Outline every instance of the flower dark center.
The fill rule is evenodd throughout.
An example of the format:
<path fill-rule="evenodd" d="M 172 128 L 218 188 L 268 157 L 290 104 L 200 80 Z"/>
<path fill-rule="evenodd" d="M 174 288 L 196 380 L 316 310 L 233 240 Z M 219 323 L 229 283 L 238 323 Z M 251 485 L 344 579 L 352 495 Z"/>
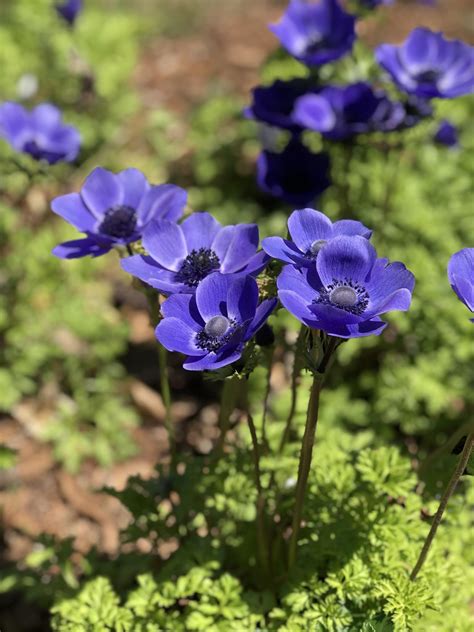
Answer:
<path fill-rule="evenodd" d="M 314 256 L 318 254 L 321 249 L 327 242 L 326 240 L 320 239 L 321 240 L 317 240 L 313 241 L 310 247 L 309 253 Z"/>
<path fill-rule="evenodd" d="M 192 287 L 196 287 L 202 280 L 212 272 L 219 268 L 220 261 L 217 255 L 211 249 L 201 248 L 198 250 L 192 250 L 185 259 L 177 275 L 178 280 Z"/>
<path fill-rule="evenodd" d="M 99 229 L 100 232 L 109 236 L 117 238 L 128 238 L 135 232 L 137 221 L 136 213 L 135 210 L 128 206 L 117 205 L 107 210 L 101 223 Z"/>
<path fill-rule="evenodd" d="M 366 309 L 369 302 L 369 296 L 365 288 L 347 278 L 341 281 L 335 279 L 327 287 L 320 290 L 320 294 L 315 303 L 330 305 L 351 313 L 355 315 L 361 315 Z"/>
<path fill-rule="evenodd" d="M 432 83 L 436 83 L 439 78 L 440 74 L 439 71 L 435 70 L 427 70 L 416 75 L 416 80 L 421 83 L 431 84 Z"/>
<path fill-rule="evenodd" d="M 202 330 L 196 335 L 196 343 L 199 348 L 211 352 L 217 352 L 229 341 L 236 330 L 236 322 L 223 316 L 219 315 L 210 319 Z"/>

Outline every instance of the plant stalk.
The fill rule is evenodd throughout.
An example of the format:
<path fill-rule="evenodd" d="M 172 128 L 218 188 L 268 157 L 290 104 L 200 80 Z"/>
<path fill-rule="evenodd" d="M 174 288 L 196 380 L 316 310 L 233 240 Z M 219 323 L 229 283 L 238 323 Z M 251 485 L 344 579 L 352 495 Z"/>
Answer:
<path fill-rule="evenodd" d="M 219 457 L 223 454 L 224 450 L 226 436 L 230 425 L 230 415 L 231 415 L 235 405 L 237 394 L 237 377 L 233 377 L 228 379 L 224 380 L 221 393 L 221 397 L 219 417 L 219 422 L 220 434 L 217 449 Z"/>
<path fill-rule="evenodd" d="M 265 498 L 261 482 L 260 459 L 260 454 L 257 435 L 255 425 L 252 416 L 248 413 L 248 423 L 252 441 L 254 462 L 255 478 L 257 491 L 256 512 L 257 540 L 257 551 L 265 578 L 270 578 L 269 551 L 266 534 L 265 519 Z"/>
<path fill-rule="evenodd" d="M 468 462 L 474 446 L 474 432 L 467 436 L 463 450 L 460 456 L 456 467 L 443 494 L 437 511 L 434 517 L 430 530 L 426 539 L 419 557 L 413 570 L 410 576 L 410 581 L 415 581 L 417 576 L 423 565 L 426 559 L 449 500 L 453 493 L 465 469 Z"/>
<path fill-rule="evenodd" d="M 297 545 L 308 479 L 312 460 L 312 455 L 318 418 L 320 395 L 325 374 L 332 356 L 337 347 L 340 343 L 340 339 L 333 337 L 329 337 L 327 347 L 323 356 L 319 364 L 317 372 L 315 373 L 310 393 L 305 429 L 301 448 L 296 489 L 296 497 L 292 523 L 292 532 L 289 545 L 288 564 L 289 571 L 293 567 L 296 560 Z"/>
<path fill-rule="evenodd" d="M 295 350 L 291 383 L 291 401 L 285 428 L 281 438 L 278 450 L 278 454 L 281 454 L 290 434 L 294 416 L 296 411 L 298 391 L 298 385 L 302 367 L 298 355 L 301 350 L 301 343 L 304 336 L 305 329 L 304 325 L 302 325 L 299 332 L 297 341 L 295 346 Z"/>

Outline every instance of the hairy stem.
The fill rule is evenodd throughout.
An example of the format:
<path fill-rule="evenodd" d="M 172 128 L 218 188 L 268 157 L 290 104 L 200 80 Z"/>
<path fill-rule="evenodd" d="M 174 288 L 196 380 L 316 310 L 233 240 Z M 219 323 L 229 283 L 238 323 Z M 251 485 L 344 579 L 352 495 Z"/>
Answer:
<path fill-rule="evenodd" d="M 170 450 L 172 457 L 172 462 L 174 462 L 176 450 L 175 440 L 175 436 L 171 413 L 171 393 L 169 381 L 168 366 L 168 352 L 160 343 L 158 346 L 159 358 L 160 380 L 161 393 L 165 409 L 165 420 L 164 420 L 168 435 Z"/>
<path fill-rule="evenodd" d="M 322 384 L 319 376 L 315 376 L 312 384 L 308 409 L 307 414 L 307 419 L 301 448 L 296 491 L 296 497 L 292 523 L 292 533 L 289 546 L 289 551 L 288 564 L 290 570 L 293 566 L 296 559 L 296 551 L 306 489 L 312 458 L 312 454 L 318 417 L 320 393 Z"/>
<path fill-rule="evenodd" d="M 339 338 L 329 337 L 327 347 L 318 367 L 318 371 L 314 375 L 307 412 L 307 416 L 305 428 L 300 455 L 294 512 L 292 522 L 292 532 L 289 545 L 288 564 L 289 571 L 293 567 L 296 560 L 297 545 L 308 479 L 312 460 L 312 456 L 319 411 L 320 394 L 323 383 L 324 375 L 331 359 L 332 355 L 340 342 Z"/>
<path fill-rule="evenodd" d="M 297 405 L 298 388 L 302 365 L 299 357 L 298 357 L 301 350 L 301 345 L 305 331 L 304 325 L 302 325 L 299 332 L 297 341 L 295 346 L 295 350 L 291 383 L 291 401 L 285 428 L 281 438 L 278 450 L 278 454 L 281 454 L 290 434 Z"/>
<path fill-rule="evenodd" d="M 449 500 L 455 490 L 459 480 L 463 473 L 469 460 L 472 451 L 474 446 L 474 433 L 470 433 L 467 438 L 462 452 L 460 456 L 456 467 L 443 494 L 437 511 L 434 517 L 430 530 L 426 539 L 419 557 L 410 577 L 411 582 L 415 580 L 426 559 Z"/>
<path fill-rule="evenodd" d="M 257 552 L 265 579 L 270 577 L 269 558 L 269 548 L 267 542 L 265 520 L 265 498 L 261 482 L 260 459 L 260 454 L 256 430 L 252 416 L 248 413 L 248 423 L 252 441 L 256 487 L 257 489 L 256 515 L 257 537 Z"/>
<path fill-rule="evenodd" d="M 226 436 L 230 425 L 230 416 L 235 406 L 237 395 L 237 377 L 234 377 L 224 380 L 222 388 L 221 395 L 219 418 L 219 422 L 220 434 L 217 449 L 219 455 L 222 455 L 224 450 Z"/>
<path fill-rule="evenodd" d="M 268 412 L 268 407 L 269 399 L 271 391 L 271 378 L 273 362 L 273 350 L 268 353 L 267 379 L 266 384 L 266 388 L 263 402 L 262 423 L 262 442 L 264 446 L 268 446 L 268 443 L 266 433 L 266 423 Z"/>

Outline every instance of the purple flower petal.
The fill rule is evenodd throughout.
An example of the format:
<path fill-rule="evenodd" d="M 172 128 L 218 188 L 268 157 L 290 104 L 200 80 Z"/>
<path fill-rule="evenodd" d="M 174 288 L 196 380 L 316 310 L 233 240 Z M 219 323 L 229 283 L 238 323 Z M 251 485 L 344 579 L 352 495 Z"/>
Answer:
<path fill-rule="evenodd" d="M 161 220 L 176 221 L 182 217 L 187 201 L 187 192 L 183 189 L 175 185 L 169 184 L 162 184 L 164 185 L 151 186 L 142 198 L 140 204 L 137 209 L 137 214 L 143 226 L 153 220 Z"/>
<path fill-rule="evenodd" d="M 275 299 L 266 299 L 257 307 L 254 318 L 250 324 L 247 332 L 244 339 L 247 340 L 251 339 L 255 334 L 264 324 L 272 312 L 275 308 L 279 300 Z"/>
<path fill-rule="evenodd" d="M 85 238 L 66 242 L 65 242 L 55 247 L 52 251 L 53 254 L 59 258 L 68 259 L 78 258 L 90 255 L 94 257 L 102 255 L 106 253 L 110 250 L 111 246 L 105 246 L 90 238 Z"/>
<path fill-rule="evenodd" d="M 225 253 L 223 259 L 220 259 L 221 265 L 221 271 L 224 273 L 231 273 L 240 270 L 245 264 L 255 253 L 257 249 L 259 240 L 259 233 L 257 225 L 253 224 L 241 224 L 233 227 L 233 234 Z"/>
<path fill-rule="evenodd" d="M 307 264 L 307 260 L 292 242 L 285 240 L 280 237 L 269 237 L 262 240 L 262 247 L 267 254 L 272 257 L 291 264 L 302 265 Z"/>
<path fill-rule="evenodd" d="M 92 171 L 85 181 L 81 191 L 81 196 L 84 202 L 91 212 L 95 215 L 97 219 L 101 219 L 107 210 L 122 203 L 123 199 L 123 190 L 117 177 L 112 173 L 100 167 Z"/>
<path fill-rule="evenodd" d="M 158 340 L 164 347 L 170 351 L 179 352 L 188 355 L 196 355 L 202 352 L 200 348 L 196 346 L 196 331 L 189 327 L 181 319 L 173 317 L 167 317 L 160 322 L 156 328 L 155 333 Z"/>
<path fill-rule="evenodd" d="M 294 211 L 290 216 L 288 220 L 288 226 L 291 237 L 298 248 L 304 253 L 310 251 L 311 246 L 315 241 L 322 240 L 326 240 L 331 237 L 332 231 L 332 223 L 324 214 L 314 209 L 307 208 Z"/>
<path fill-rule="evenodd" d="M 81 197 L 78 193 L 71 193 L 56 198 L 52 201 L 51 206 L 52 210 L 79 230 L 85 232 L 93 230 L 96 220 L 84 204 Z"/>
<path fill-rule="evenodd" d="M 143 238 L 143 245 L 149 254 L 163 267 L 176 272 L 179 270 L 184 260 L 188 253 L 184 236 L 181 227 L 173 222 L 164 220 L 159 222 L 151 222 L 144 231 Z"/>
<path fill-rule="evenodd" d="M 133 168 L 129 168 L 120 172 L 116 176 L 122 187 L 124 194 L 122 204 L 134 209 L 138 209 L 141 200 L 150 187 L 144 174 L 137 169 Z"/>
<path fill-rule="evenodd" d="M 183 320 L 189 327 L 195 331 L 199 331 L 203 328 L 205 324 L 197 308 L 195 296 L 190 294 L 173 294 L 161 305 L 161 311 L 164 317 L 174 317 Z"/>
<path fill-rule="evenodd" d="M 221 227 L 218 221 L 208 213 L 204 212 L 198 212 L 185 219 L 181 226 L 183 232 L 186 240 L 188 251 L 197 250 L 201 248 L 209 248 Z"/>
<path fill-rule="evenodd" d="M 227 317 L 227 298 L 231 277 L 216 272 L 206 277 L 198 286 L 196 292 L 196 302 L 200 313 L 204 320 L 206 321 L 215 316 L 221 314 Z"/>
<path fill-rule="evenodd" d="M 183 365 L 186 370 L 194 371 L 211 370 L 215 370 L 231 364 L 241 358 L 242 349 L 238 349 L 236 350 L 227 350 L 221 354 L 208 353 L 207 355 L 200 357 L 187 357 Z"/>
<path fill-rule="evenodd" d="M 227 299 L 227 314 L 230 319 L 234 319 L 238 322 L 243 322 L 251 319 L 255 316 L 258 300 L 258 287 L 256 281 L 250 276 L 235 278 L 228 286 Z"/>
<path fill-rule="evenodd" d="M 365 282 L 367 276 L 370 272 L 376 258 L 376 252 L 374 248 L 368 240 L 359 236 L 339 236 L 328 242 L 325 247 L 321 249 L 316 262 L 316 267 L 322 282 L 326 286 L 331 284 L 336 279 L 342 282 L 345 278 L 355 282 Z"/>

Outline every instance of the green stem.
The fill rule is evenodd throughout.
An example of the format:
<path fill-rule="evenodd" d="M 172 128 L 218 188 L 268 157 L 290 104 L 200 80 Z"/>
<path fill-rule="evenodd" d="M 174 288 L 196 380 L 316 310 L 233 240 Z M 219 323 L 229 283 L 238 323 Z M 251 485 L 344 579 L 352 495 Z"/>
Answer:
<path fill-rule="evenodd" d="M 176 443 L 174 429 L 171 412 L 171 391 L 169 382 L 168 363 L 168 351 L 160 343 L 158 347 L 159 370 L 160 376 L 160 388 L 165 410 L 165 415 L 164 422 L 167 432 L 172 465 L 174 465 L 176 457 Z M 144 286 L 142 286 L 149 305 L 151 324 L 155 328 L 160 318 L 160 313 L 158 299 L 158 295 Z"/>
<path fill-rule="evenodd" d="M 411 582 L 415 580 L 425 561 L 441 521 L 449 500 L 454 492 L 459 480 L 464 472 L 474 446 L 474 432 L 467 436 L 465 444 L 455 469 L 441 499 L 440 504 L 434 518 L 429 532 L 417 562 L 410 576 Z"/>
<path fill-rule="evenodd" d="M 165 417 L 164 422 L 167 430 L 170 449 L 170 452 L 172 456 L 172 463 L 174 462 L 176 453 L 176 442 L 171 413 L 171 393 L 169 381 L 168 364 L 168 352 L 160 343 L 158 346 L 160 378 L 161 393 L 165 409 Z"/>
<path fill-rule="evenodd" d="M 309 401 L 305 428 L 300 455 L 294 512 L 292 522 L 292 532 L 289 547 L 288 566 L 290 571 L 296 560 L 296 555 L 298 538 L 301 522 L 308 479 L 312 460 L 312 455 L 318 418 L 320 394 L 323 383 L 324 376 L 332 356 L 340 341 L 340 339 L 333 337 L 329 337 L 326 349 L 317 371 L 314 375 Z"/>
<path fill-rule="evenodd" d="M 265 498 L 261 482 L 260 459 L 260 454 L 256 430 L 252 416 L 248 413 L 248 423 L 252 441 L 254 462 L 255 478 L 257 491 L 256 512 L 257 540 L 257 551 L 265 578 L 270 578 L 269 555 L 269 548 L 267 542 L 265 522 Z"/>
<path fill-rule="evenodd" d="M 296 551 L 306 489 L 312 458 L 312 454 L 318 417 L 320 393 L 322 384 L 320 376 L 315 375 L 311 389 L 305 429 L 301 448 L 296 491 L 296 497 L 292 523 L 292 533 L 289 546 L 289 553 L 288 564 L 290 570 L 293 566 L 296 559 Z"/>
<path fill-rule="evenodd" d="M 273 349 L 268 353 L 268 357 L 267 378 L 266 387 L 263 404 L 262 421 L 262 442 L 264 446 L 268 446 L 268 442 L 266 434 L 266 422 L 267 418 L 268 410 L 269 397 L 271 392 L 271 377 L 273 362 Z"/>
<path fill-rule="evenodd" d="M 295 347 L 295 352 L 293 366 L 291 385 L 291 402 L 284 431 L 281 438 L 278 450 L 278 454 L 281 454 L 290 434 L 294 416 L 295 414 L 297 403 L 298 388 L 302 365 L 299 356 L 301 349 L 301 344 L 306 330 L 303 324 L 300 329 L 297 341 Z"/>
<path fill-rule="evenodd" d="M 237 382 L 238 378 L 234 376 L 228 379 L 224 380 L 221 393 L 221 398 L 219 418 L 220 435 L 217 450 L 219 455 L 223 455 L 226 437 L 230 424 L 230 416 L 234 408 L 237 396 Z"/>
<path fill-rule="evenodd" d="M 462 437 L 467 435 L 470 431 L 474 430 L 474 421 L 468 421 L 463 424 L 450 436 L 444 444 L 429 454 L 421 464 L 418 471 L 418 476 L 421 477 L 431 464 L 438 459 L 439 456 L 453 449 Z"/>

